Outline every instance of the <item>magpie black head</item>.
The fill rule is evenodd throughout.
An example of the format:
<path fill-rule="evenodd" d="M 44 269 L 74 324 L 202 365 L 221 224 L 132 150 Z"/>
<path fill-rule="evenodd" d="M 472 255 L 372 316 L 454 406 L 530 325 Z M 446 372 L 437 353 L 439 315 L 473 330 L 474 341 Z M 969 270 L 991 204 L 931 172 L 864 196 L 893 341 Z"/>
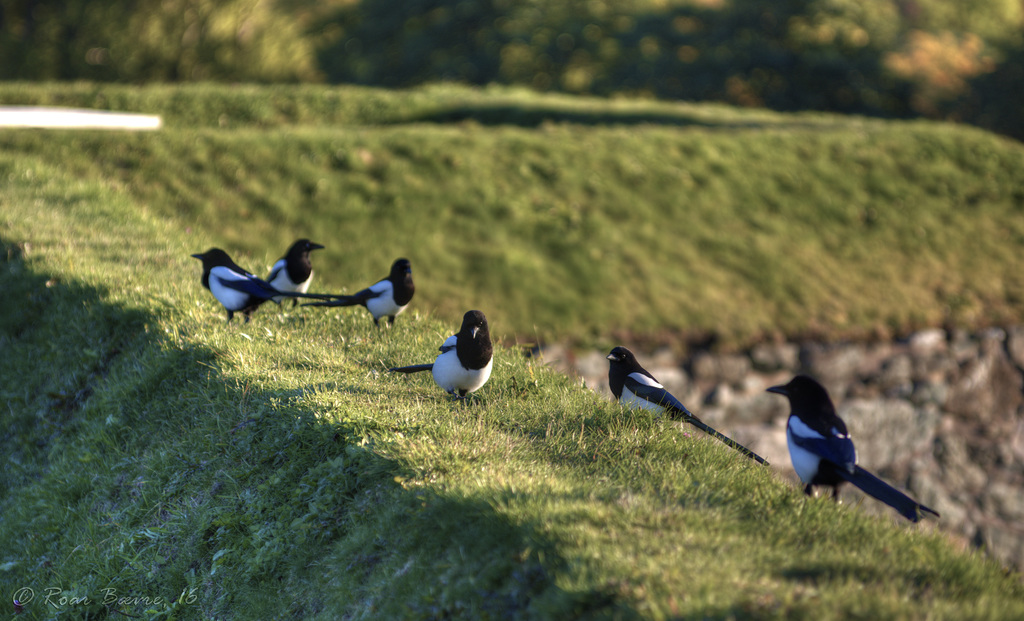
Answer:
<path fill-rule="evenodd" d="M 787 396 L 793 413 L 798 415 L 810 425 L 812 418 L 829 419 L 837 418 L 834 406 L 825 388 L 813 378 L 805 375 L 797 375 L 787 384 L 769 387 L 766 391 Z"/>
<path fill-rule="evenodd" d="M 228 254 L 220 248 L 211 248 L 204 253 L 192 254 L 191 256 L 202 261 L 203 265 L 205 271 L 220 266 L 227 266 L 231 267 L 235 265 Z"/>
<path fill-rule="evenodd" d="M 284 257 L 281 258 L 285 261 L 285 267 L 288 277 L 292 283 L 300 283 L 308 281 L 312 273 L 312 267 L 309 254 L 313 250 L 324 248 L 324 246 L 312 242 L 307 239 L 299 239 L 291 246 Z M 293 304 L 297 301 L 293 300 Z"/>
<path fill-rule="evenodd" d="M 391 268 L 390 275 L 389 277 L 392 281 L 397 282 L 401 281 L 406 278 L 406 274 L 411 274 L 411 264 L 409 260 L 405 258 L 400 258 L 395 260 Z"/>
<path fill-rule="evenodd" d="M 289 249 L 285 256 L 289 258 L 299 258 L 304 255 L 308 256 L 308 253 L 317 249 L 323 249 L 324 246 L 310 241 L 310 240 L 304 238 L 296 241 Z"/>
<path fill-rule="evenodd" d="M 475 310 L 465 312 L 459 334 L 460 337 L 465 335 L 472 339 L 483 339 L 490 340 L 488 323 L 486 317 L 481 311 Z"/>
<path fill-rule="evenodd" d="M 622 346 L 617 346 L 611 350 L 606 358 L 610 361 L 610 365 L 614 367 L 618 366 L 631 372 L 641 366 L 632 352 L 628 349 Z"/>
<path fill-rule="evenodd" d="M 465 313 L 460 330 L 457 336 L 456 346 L 458 357 L 465 368 L 477 369 L 482 368 L 491 360 L 493 352 L 487 319 L 481 311 L 472 310 Z"/>
<path fill-rule="evenodd" d="M 638 373 L 654 379 L 652 375 L 641 366 L 632 352 L 623 346 L 616 346 L 606 357 L 609 361 L 609 387 L 616 399 L 621 398 L 627 377 L 634 373 Z"/>
<path fill-rule="evenodd" d="M 236 264 L 225 251 L 219 248 L 212 248 L 203 253 L 190 255 L 202 261 L 203 271 L 201 282 L 203 287 L 210 289 L 210 282 L 209 282 L 211 270 L 218 267 L 225 267 L 233 271 L 243 274 L 252 275 Z"/>
<path fill-rule="evenodd" d="M 409 303 L 414 295 L 415 287 L 412 276 L 411 264 L 409 260 L 405 258 L 399 258 L 393 264 L 388 278 L 391 282 L 393 286 L 393 295 L 395 303 L 403 306 Z"/>

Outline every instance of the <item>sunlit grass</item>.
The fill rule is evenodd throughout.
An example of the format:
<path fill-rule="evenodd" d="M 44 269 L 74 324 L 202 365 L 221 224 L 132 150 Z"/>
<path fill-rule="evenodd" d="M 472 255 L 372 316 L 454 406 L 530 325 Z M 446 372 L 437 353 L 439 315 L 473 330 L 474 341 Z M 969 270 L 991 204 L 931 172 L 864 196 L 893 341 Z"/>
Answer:
<path fill-rule="evenodd" d="M 361 88 L 216 86 L 148 87 L 13 84 L 0 87 L 0 101 L 103 105 L 165 114 L 168 128 L 158 133 L 5 132 L 0 143 L 9 152 L 35 157 L 123 195 L 147 215 L 170 222 L 194 252 L 219 244 L 260 273 L 297 237 L 310 237 L 328 247 L 314 255 L 319 291 L 356 290 L 383 276 L 394 257 L 409 256 L 419 287 L 414 305 L 448 318 L 474 307 L 486 308 L 501 337 L 610 345 L 613 338 L 659 341 L 713 340 L 724 346 L 741 346 L 773 335 L 847 337 L 900 334 L 926 326 L 955 325 L 970 328 L 1022 320 L 1024 277 L 1020 248 L 1024 240 L 1024 151 L 1019 144 L 968 128 L 928 123 L 900 123 L 816 114 L 796 115 L 669 103 L 542 96 L 519 90 L 442 86 L 397 92 Z"/>
<path fill-rule="evenodd" d="M 250 324 L 225 325 L 222 311 L 199 283 L 199 266 L 189 256 L 199 236 L 168 215 L 155 217 L 114 179 L 93 179 L 29 155 L 0 153 L 2 223 L 0 284 L 10 295 L 0 310 L 3 472 L 0 480 L 0 593 L 36 592 L 26 615 L 37 618 L 134 615 L 146 618 L 778 618 L 837 619 L 850 618 L 1009 619 L 1024 616 L 1024 591 L 1019 578 L 929 529 L 864 515 L 853 507 L 806 499 L 792 486 L 708 438 L 641 413 L 625 411 L 511 348 L 498 348 L 493 378 L 468 404 L 450 400 L 427 376 L 394 376 L 383 371 L 391 365 L 428 360 L 459 318 L 421 300 L 390 329 L 376 329 L 362 309 L 261 309 Z M 271 262 L 277 250 L 247 255 L 251 263 Z M 61 589 L 54 607 L 42 600 L 47 589 Z M 483 298 L 476 307 L 500 316 Z M 104 603 L 110 592 L 128 601 Z M 494 320 L 498 335 L 512 331 Z"/>

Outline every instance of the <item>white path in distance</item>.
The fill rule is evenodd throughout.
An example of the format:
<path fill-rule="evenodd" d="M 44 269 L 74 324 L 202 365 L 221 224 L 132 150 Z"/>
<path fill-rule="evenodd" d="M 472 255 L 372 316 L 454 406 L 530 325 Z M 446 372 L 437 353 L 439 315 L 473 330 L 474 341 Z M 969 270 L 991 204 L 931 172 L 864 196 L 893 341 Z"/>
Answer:
<path fill-rule="evenodd" d="M 98 110 L 54 107 L 20 106 L 0 106 L 0 127 L 44 128 L 57 129 L 109 129 L 132 130 L 156 130 L 162 126 L 161 116 L 134 113 L 114 112 Z"/>

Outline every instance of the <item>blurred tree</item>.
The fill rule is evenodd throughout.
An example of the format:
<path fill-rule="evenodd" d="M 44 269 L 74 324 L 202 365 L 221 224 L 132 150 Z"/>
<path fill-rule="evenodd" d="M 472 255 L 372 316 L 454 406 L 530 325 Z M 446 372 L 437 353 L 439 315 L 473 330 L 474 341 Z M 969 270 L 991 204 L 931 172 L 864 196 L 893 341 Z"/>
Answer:
<path fill-rule="evenodd" d="M 905 113 L 899 97 L 889 95 L 895 81 L 879 60 L 900 34 L 900 14 L 894 0 L 763 0 L 647 2 L 630 3 L 619 0 L 401 0 L 378 0 L 345 6 L 333 19 L 341 35 L 320 53 L 321 66 L 330 81 L 406 86 L 440 78 L 478 84 L 493 82 L 520 83 L 536 88 L 599 94 L 630 93 L 671 98 L 724 100 L 745 105 L 766 105 L 783 109 L 810 108 L 890 114 Z"/>
<path fill-rule="evenodd" d="M 1019 42 L 1022 34 L 1021 28 L 1024 23 L 1024 4 L 1019 0 L 903 0 L 899 3 L 906 28 L 934 33 L 947 31 L 960 35 L 972 33 L 990 45 L 1011 45 Z"/>
<path fill-rule="evenodd" d="M 960 116 L 967 121 L 1020 140 L 1024 140 L 1024 46 L 1017 46 L 1005 51 L 1004 59 L 989 73 L 982 74 L 971 81 L 971 89 L 960 112 Z"/>
<path fill-rule="evenodd" d="M 910 33 L 907 43 L 898 51 L 890 52 L 886 57 L 885 64 L 890 71 L 913 84 L 910 105 L 915 112 L 935 118 L 949 118 L 951 105 L 970 92 L 969 80 L 982 74 L 992 72 L 995 67 L 994 58 L 985 50 L 982 40 L 971 32 L 959 37 L 947 31 L 936 34 L 915 30 Z"/>
<path fill-rule="evenodd" d="M 3 54 L 4 62 L 0 64 L 0 77 L 34 79 L 73 79 L 90 68 L 85 55 L 95 42 L 108 38 L 116 14 L 109 3 L 98 3 L 91 0 L 56 0 L 50 3 L 33 0 L 10 0 L 4 3 L 4 18 L 0 32 L 0 50 Z M 110 77 L 101 73 L 100 78 Z M 93 55 L 91 60 L 96 61 L 97 57 Z"/>
<path fill-rule="evenodd" d="M 272 2 L 265 0 L 159 0 L 159 10 L 134 11 L 127 21 L 128 31 L 135 34 L 134 40 L 121 39 L 126 44 L 111 50 L 122 72 L 129 79 L 186 80 L 221 80 L 266 82 L 316 80 L 315 54 L 296 22 L 277 12 Z"/>
<path fill-rule="evenodd" d="M 624 94 L 699 101 L 712 100 L 784 110 L 812 109 L 891 116 L 923 115 L 970 120 L 981 113 L 990 120 L 997 110 L 1014 110 L 1019 93 L 1001 89 L 984 75 L 1009 76 L 1024 44 L 1024 0 L 623 0 L 46 0 L 0 0 L 0 79 L 76 79 L 138 81 L 220 80 L 265 82 L 329 80 L 400 88 L 442 79 L 482 85 L 493 82 L 526 85 L 536 89 L 603 95 Z M 981 104 L 976 89 L 997 100 Z"/>
<path fill-rule="evenodd" d="M 0 45 L 5 61 L 0 66 L 0 78 L 117 80 L 124 81 L 197 80 L 294 81 L 318 79 L 313 48 L 297 21 L 280 12 L 272 0 L 55 0 L 44 2 L 33 0 L 5 0 Z"/>
<path fill-rule="evenodd" d="M 516 3 L 499 0 L 468 1 L 464 0 L 383 0 L 379 2 L 363 2 L 342 8 L 331 20 L 342 32 L 338 40 L 321 51 L 320 64 L 330 81 L 366 83 L 387 86 L 404 86 L 434 80 L 454 80 L 475 83 L 491 81 L 497 73 L 498 43 L 495 39 L 494 24 L 503 13 L 504 5 Z"/>

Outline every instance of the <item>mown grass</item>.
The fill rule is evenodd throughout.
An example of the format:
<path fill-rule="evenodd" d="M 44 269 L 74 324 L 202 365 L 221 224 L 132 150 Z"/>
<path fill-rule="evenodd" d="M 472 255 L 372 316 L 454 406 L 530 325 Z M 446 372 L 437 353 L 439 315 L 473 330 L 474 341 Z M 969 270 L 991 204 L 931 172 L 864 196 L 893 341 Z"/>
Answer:
<path fill-rule="evenodd" d="M 62 167 L 18 148 L 0 151 L 1 287 L 10 294 L 0 309 L 3 474 L 0 494 L 0 593 L 26 600 L 28 618 L 142 617 L 147 618 L 807 618 L 1012 619 L 1024 614 L 1021 577 L 923 527 L 867 516 L 852 507 L 807 500 L 792 486 L 707 438 L 606 402 L 513 348 L 498 348 L 493 378 L 468 405 L 452 402 L 426 377 L 398 377 L 381 372 L 391 365 L 429 360 L 459 317 L 418 302 L 391 330 L 377 330 L 360 309 L 262 309 L 251 324 L 224 326 L 222 312 L 198 282 L 199 266 L 188 253 L 226 239 L 212 229 L 183 233 L 186 224 L 139 201 L 120 180 L 91 175 L 81 164 Z M 267 247 L 248 263 L 270 263 L 279 251 Z M 109 139 L 68 134 L 77 145 Z M 510 336 L 510 325 L 492 321 L 495 334 Z M 28 138 L 7 136 L 4 144 L 27 144 Z"/>
<path fill-rule="evenodd" d="M 929 123 L 899 123 L 815 114 L 796 115 L 652 102 L 538 96 L 520 90 L 437 87 L 395 92 L 359 88 L 198 86 L 130 88 L 121 86 L 12 84 L 0 86 L 0 102 L 99 105 L 165 114 L 168 128 L 153 134 L 5 132 L 0 140 L 7 151 L 36 157 L 129 195 L 146 213 L 173 220 L 196 237 L 193 251 L 203 250 L 205 233 L 260 272 L 297 237 L 308 236 L 328 247 L 314 255 L 320 291 L 354 290 L 382 277 L 394 257 L 410 256 L 420 286 L 415 303 L 452 317 L 468 307 L 488 307 L 493 320 L 522 340 L 568 341 L 605 346 L 620 338 L 665 342 L 710 341 L 732 348 L 777 335 L 856 338 L 945 324 L 972 328 L 1022 320 L 1024 277 L 1020 248 L 1024 240 L 1024 147 L 974 129 Z"/>

